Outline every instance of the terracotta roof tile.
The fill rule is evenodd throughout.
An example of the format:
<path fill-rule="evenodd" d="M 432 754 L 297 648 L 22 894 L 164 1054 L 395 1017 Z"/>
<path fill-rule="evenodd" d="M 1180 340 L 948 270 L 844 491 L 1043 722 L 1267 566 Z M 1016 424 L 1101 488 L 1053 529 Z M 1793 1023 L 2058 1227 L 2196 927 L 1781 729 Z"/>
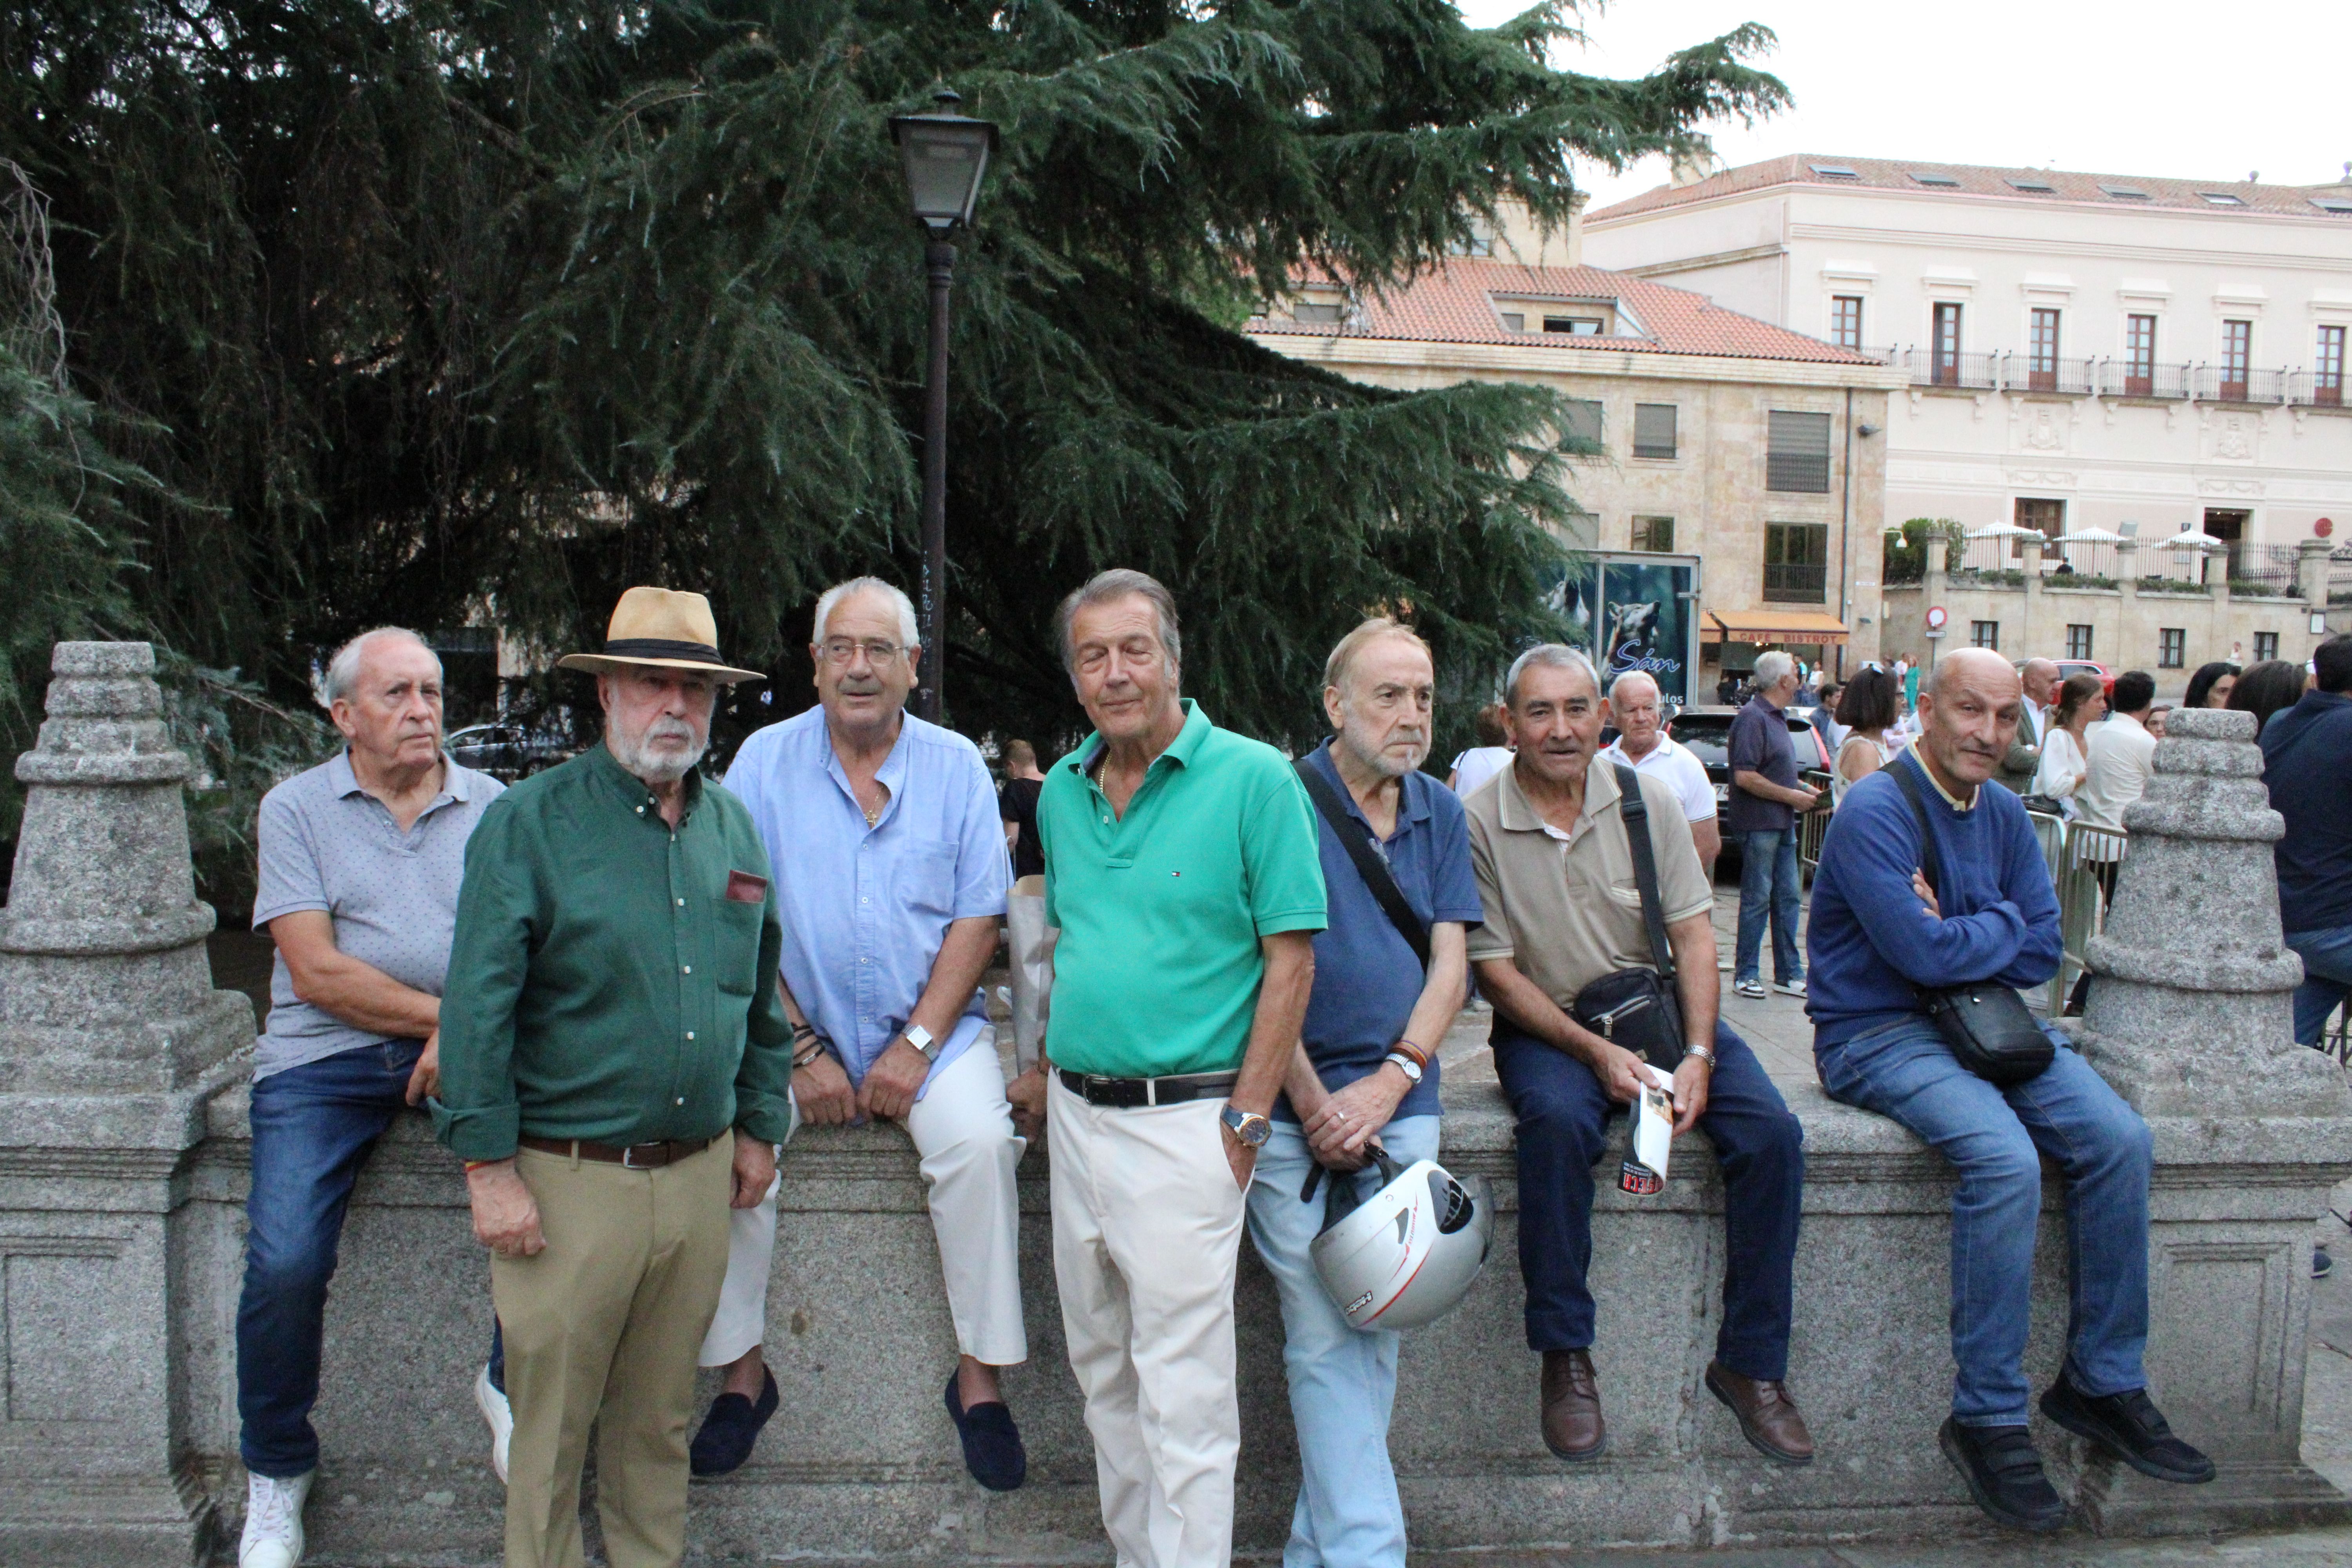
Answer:
<path fill-rule="evenodd" d="M 1702 295 L 1596 267 L 1539 268 L 1482 258 L 1455 258 L 1384 296 L 1363 295 L 1343 323 L 1321 323 L 1275 317 L 1253 317 L 1245 330 L 1254 334 L 1502 344 L 1577 353 L 1598 352 L 1684 354 L 1874 365 L 1869 357 L 1713 304 Z M 1494 302 L 1498 298 L 1549 301 L 1615 300 L 1640 329 L 1640 336 L 1588 336 L 1510 331 L 1503 325 Z"/>
<path fill-rule="evenodd" d="M 2111 207 L 2151 207 L 2217 213 L 2251 211 L 2327 220 L 2336 216 L 2314 205 L 2315 195 L 2339 201 L 2350 194 L 2344 185 L 2304 187 L 2225 180 L 2209 181 L 1796 153 L 1730 169 L 1684 187 L 1663 186 L 1585 215 L 1587 223 L 1600 223 L 1708 199 L 1785 184 L 1904 191 L 1920 195 L 1963 195 L 1997 197 L 2025 203 L 2083 202 Z M 2018 190 L 2011 180 L 2047 184 L 2049 192 Z M 1923 184 L 1916 174 L 1946 176 L 1951 184 Z M 1853 178 L 1821 174 L 1824 168 L 1852 170 Z M 2116 195 L 2105 186 L 2144 193 L 2144 198 Z M 2207 194 L 2235 198 L 2232 202 L 2207 201 Z"/>

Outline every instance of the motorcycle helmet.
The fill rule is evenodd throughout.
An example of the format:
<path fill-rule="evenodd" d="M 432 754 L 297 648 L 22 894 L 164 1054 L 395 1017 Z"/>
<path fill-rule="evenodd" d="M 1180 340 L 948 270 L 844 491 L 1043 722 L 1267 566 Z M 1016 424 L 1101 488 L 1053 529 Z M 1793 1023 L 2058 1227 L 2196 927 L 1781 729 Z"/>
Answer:
<path fill-rule="evenodd" d="M 1350 1326 L 1359 1330 L 1414 1328 L 1434 1321 L 1457 1305 L 1486 1262 L 1492 1243 L 1492 1205 L 1483 1179 L 1458 1180 L 1433 1161 L 1422 1160 L 1402 1169 L 1374 1144 L 1372 1151 L 1382 1178 L 1380 1190 L 1360 1204 L 1353 1201 L 1354 1181 L 1333 1180 L 1328 1195 L 1325 1226 L 1308 1249 L 1321 1286 Z"/>

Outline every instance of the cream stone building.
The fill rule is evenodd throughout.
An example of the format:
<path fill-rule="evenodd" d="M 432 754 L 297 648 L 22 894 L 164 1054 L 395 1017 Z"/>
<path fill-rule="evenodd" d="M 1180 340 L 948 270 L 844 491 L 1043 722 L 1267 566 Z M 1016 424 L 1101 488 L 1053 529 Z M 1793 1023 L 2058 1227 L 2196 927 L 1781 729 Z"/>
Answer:
<path fill-rule="evenodd" d="M 2091 614 L 2026 623 L 2021 586 L 2003 580 L 2025 567 L 2023 537 L 1978 540 L 1954 565 L 1953 588 L 2015 591 L 1978 616 L 1946 606 L 1961 641 L 1974 634 L 2019 657 L 2090 647 L 2089 657 L 2163 673 L 2269 646 L 2298 658 L 2324 627 L 2328 584 L 2298 547 L 2315 539 L 2340 545 L 2352 521 L 2352 411 L 2344 399 L 2347 337 L 2352 334 L 2352 185 L 2301 187 L 1796 155 L 1678 182 L 1589 215 L 1589 254 L 1610 268 L 1701 291 L 1718 304 L 1860 351 L 1901 373 L 1885 442 L 1888 517 L 1953 517 L 1973 530 L 2009 525 L 2053 539 L 2087 532 L 2130 537 L 2137 546 L 2126 568 L 2111 538 L 2050 546 L 2038 567 L 2109 581 L 2126 574 L 2183 605 L 2154 616 Z M 1895 626 L 1887 651 L 1918 644 L 1925 626 Z M 2183 533 L 2206 535 L 2212 548 L 2159 548 Z M 2333 569 L 2346 593 L 2352 560 Z"/>
<path fill-rule="evenodd" d="M 1851 662 L 1850 638 L 1876 654 L 1887 398 L 1906 378 L 1866 356 L 1716 305 L 1689 291 L 1580 264 L 1575 229 L 1546 236 L 1509 220 L 1500 235 L 1406 287 L 1381 295 L 1314 281 L 1246 329 L 1264 346 L 1365 383 L 1410 391 L 1481 380 L 1539 384 L 1571 400 L 1571 433 L 1598 443 L 1604 455 L 1579 458 L 1569 487 L 1584 512 L 1570 542 L 1581 548 L 1699 556 L 1698 616 L 1703 658 L 1696 690 L 1711 697 L 1720 669 L 1745 670 L 1760 646 L 1784 646 L 1834 670 Z"/>

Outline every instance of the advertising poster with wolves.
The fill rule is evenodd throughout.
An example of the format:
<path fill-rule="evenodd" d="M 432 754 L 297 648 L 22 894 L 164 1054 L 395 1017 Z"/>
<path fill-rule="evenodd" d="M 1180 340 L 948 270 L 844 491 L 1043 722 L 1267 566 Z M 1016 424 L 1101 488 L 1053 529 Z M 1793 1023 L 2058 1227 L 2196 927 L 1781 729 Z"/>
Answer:
<path fill-rule="evenodd" d="M 1559 589 L 1558 609 L 1570 627 L 1569 641 L 1591 653 L 1605 683 L 1629 669 L 1643 669 L 1654 676 L 1664 701 L 1680 707 L 1690 704 L 1695 628 L 1696 562 L 1686 558 L 1645 556 L 1633 558 L 1588 557 L 1567 572 Z"/>

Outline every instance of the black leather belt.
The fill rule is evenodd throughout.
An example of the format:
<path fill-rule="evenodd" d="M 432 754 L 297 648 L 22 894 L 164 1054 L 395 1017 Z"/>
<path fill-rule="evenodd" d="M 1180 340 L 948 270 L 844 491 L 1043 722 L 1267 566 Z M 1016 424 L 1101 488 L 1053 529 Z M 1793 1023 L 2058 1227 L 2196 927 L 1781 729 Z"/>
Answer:
<path fill-rule="evenodd" d="M 705 1152 L 719 1139 L 675 1140 L 625 1146 L 523 1136 L 517 1140 L 521 1147 L 568 1157 L 575 1153 L 579 1159 L 598 1163 L 615 1163 L 633 1169 L 657 1169 Z"/>
<path fill-rule="evenodd" d="M 1192 1074 L 1154 1078 L 1116 1078 L 1086 1074 L 1064 1068 L 1056 1069 L 1065 1087 L 1092 1105 L 1104 1108 L 1127 1109 L 1170 1105 L 1229 1094 L 1238 1079 L 1238 1073 Z"/>

